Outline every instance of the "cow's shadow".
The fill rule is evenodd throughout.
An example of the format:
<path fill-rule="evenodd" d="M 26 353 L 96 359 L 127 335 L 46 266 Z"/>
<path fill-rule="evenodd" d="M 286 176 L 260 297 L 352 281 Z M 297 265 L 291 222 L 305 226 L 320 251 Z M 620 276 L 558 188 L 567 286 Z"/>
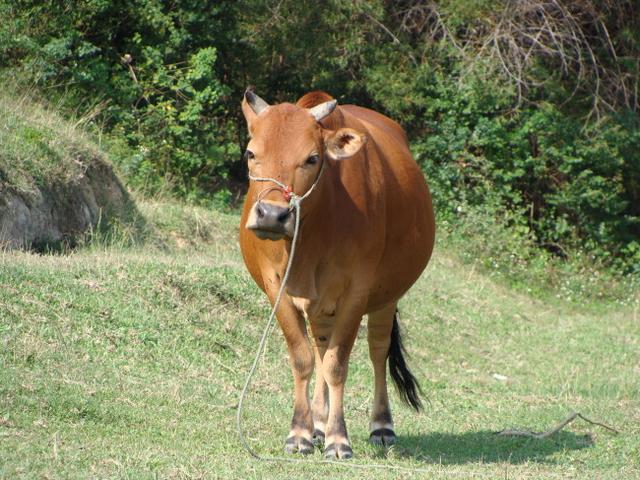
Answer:
<path fill-rule="evenodd" d="M 539 439 L 520 437 L 504 437 L 490 431 L 477 431 L 462 433 L 448 433 L 434 432 L 421 435 L 398 435 L 397 443 L 393 448 L 394 455 L 429 463 L 449 465 L 480 462 L 487 463 L 507 462 L 514 464 L 532 461 L 543 463 L 551 461 L 548 457 L 558 451 L 577 450 L 587 448 L 593 445 L 593 438 L 589 435 L 580 435 L 565 431 L 559 432 L 549 438 Z M 385 456 L 386 452 L 381 451 L 380 455 Z"/>

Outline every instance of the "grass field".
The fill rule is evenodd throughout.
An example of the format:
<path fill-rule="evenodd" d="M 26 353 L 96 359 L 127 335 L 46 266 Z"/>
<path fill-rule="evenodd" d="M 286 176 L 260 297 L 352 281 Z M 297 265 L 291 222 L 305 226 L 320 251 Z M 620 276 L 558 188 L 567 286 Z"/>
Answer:
<path fill-rule="evenodd" d="M 93 244 L 68 255 L 39 255 L 16 252 L 0 252 L 0 478 L 303 478 L 307 479 L 344 478 L 640 478 L 640 329 L 637 300 L 626 306 L 580 299 L 569 303 L 550 294 L 530 297 L 460 258 L 445 240 L 438 244 L 431 265 L 401 304 L 402 323 L 413 369 L 428 399 L 424 413 L 415 414 L 392 397 L 399 443 L 388 452 L 367 445 L 368 413 L 372 399 L 372 377 L 363 329 L 351 360 L 346 402 L 348 426 L 356 457 L 350 463 L 416 467 L 428 470 L 430 474 L 401 471 L 352 470 L 336 465 L 315 465 L 319 452 L 302 464 L 258 463 L 241 450 L 235 431 L 236 401 L 269 311 L 267 303 L 245 272 L 236 243 L 237 216 L 177 205 L 147 202 L 139 205 L 151 232 L 145 244 L 126 246 Z M 289 424 L 291 411 L 291 382 L 282 335 L 277 330 L 270 340 L 250 396 L 244 418 L 251 444 L 262 454 L 280 455 Z M 555 425 L 573 410 L 620 429 L 618 435 L 578 420 L 549 439 L 503 438 L 493 432 L 512 427 L 543 431 Z"/>
<path fill-rule="evenodd" d="M 36 186 L 49 185 L 56 182 L 65 183 L 83 174 L 90 159 L 103 158 L 106 156 L 82 129 L 83 118 L 73 122 L 62 118 L 53 106 L 46 107 L 41 103 L 37 103 L 26 94 L 18 94 L 19 89 L 2 81 L 0 88 L 0 187 L 10 187 L 19 192 L 29 192 Z"/>

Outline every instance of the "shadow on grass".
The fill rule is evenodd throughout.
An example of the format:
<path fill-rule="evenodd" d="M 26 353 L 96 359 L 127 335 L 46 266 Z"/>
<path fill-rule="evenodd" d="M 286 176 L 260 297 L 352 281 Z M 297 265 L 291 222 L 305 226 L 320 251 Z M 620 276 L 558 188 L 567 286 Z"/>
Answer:
<path fill-rule="evenodd" d="M 515 464 L 529 461 L 546 462 L 547 457 L 559 451 L 584 449 L 593 445 L 593 441 L 590 435 L 579 435 L 569 432 L 563 431 L 545 439 L 536 439 L 520 437 L 501 437 L 490 431 L 479 431 L 458 434 L 450 433 L 431 433 L 420 435 L 399 436 L 398 441 L 394 449 L 396 455 L 430 463 L 440 463 L 446 465 L 482 462 L 486 463 L 499 462 L 507 462 Z"/>

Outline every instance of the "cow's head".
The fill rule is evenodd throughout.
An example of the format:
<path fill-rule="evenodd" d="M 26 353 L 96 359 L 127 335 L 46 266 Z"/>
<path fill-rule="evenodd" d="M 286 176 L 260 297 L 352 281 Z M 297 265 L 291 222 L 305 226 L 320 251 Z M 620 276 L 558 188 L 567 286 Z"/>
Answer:
<path fill-rule="evenodd" d="M 246 90 L 242 104 L 242 110 L 248 125 L 250 139 L 244 157 L 247 162 L 250 176 L 256 178 L 267 178 L 275 180 L 297 195 L 302 196 L 310 190 L 315 183 L 324 180 L 319 177 L 325 162 L 330 159 L 337 160 L 347 159 L 357 153 L 366 141 L 365 135 L 349 128 L 342 128 L 336 131 L 324 129 L 319 122 L 334 111 L 337 101 L 331 100 L 310 108 L 306 108 L 286 103 L 271 106 L 251 91 Z M 245 227 L 253 231 L 259 238 L 275 240 L 293 236 L 295 213 L 288 201 L 288 192 L 273 182 L 252 180 L 246 202 L 253 202 Z M 315 190 L 302 205 L 303 212 L 317 202 Z"/>

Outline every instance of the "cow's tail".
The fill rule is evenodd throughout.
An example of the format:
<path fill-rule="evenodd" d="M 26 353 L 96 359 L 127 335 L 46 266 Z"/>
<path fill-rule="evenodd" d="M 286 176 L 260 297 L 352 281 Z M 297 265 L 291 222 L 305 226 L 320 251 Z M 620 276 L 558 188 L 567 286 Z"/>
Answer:
<path fill-rule="evenodd" d="M 398 310 L 395 311 L 391 335 L 391 340 L 388 357 L 390 374 L 401 398 L 406 404 L 412 407 L 417 411 L 422 410 L 422 403 L 419 395 L 422 393 L 419 385 L 415 377 L 409 370 L 404 357 L 405 349 L 402 342 L 399 324 L 399 315 Z"/>

